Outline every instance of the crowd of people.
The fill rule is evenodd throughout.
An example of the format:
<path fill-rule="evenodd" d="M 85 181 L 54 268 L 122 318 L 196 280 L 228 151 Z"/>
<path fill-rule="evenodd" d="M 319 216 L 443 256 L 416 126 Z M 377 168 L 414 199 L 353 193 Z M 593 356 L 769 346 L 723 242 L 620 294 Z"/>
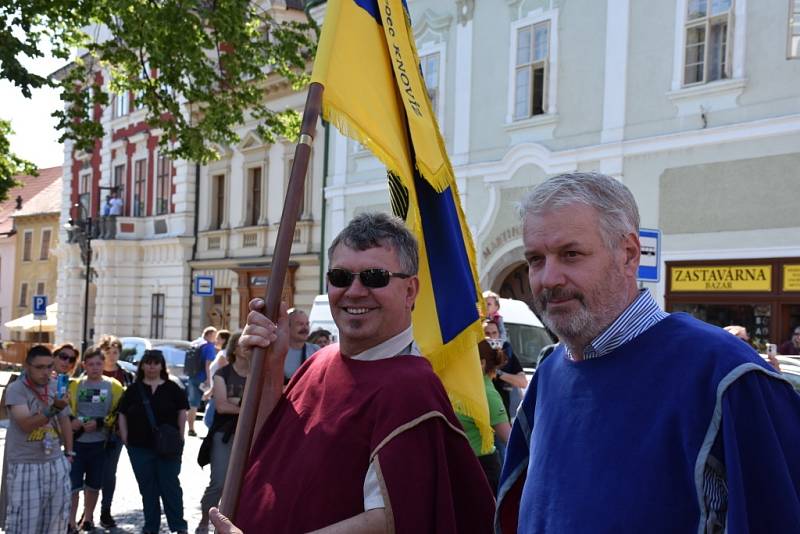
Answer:
<path fill-rule="evenodd" d="M 559 341 L 540 362 L 529 385 L 506 334 L 498 295 L 485 293 L 484 339 L 477 343 L 494 445 L 488 449 L 477 420 L 454 412 L 446 391 L 414 340 L 411 316 L 420 287 L 418 245 L 400 219 L 384 214 L 360 214 L 334 239 L 329 248 L 328 296 L 339 339 L 324 331 L 309 332 L 308 316 L 299 309 L 283 309 L 276 323 L 262 315 L 263 300 L 252 300 L 244 331 L 231 334 L 208 327 L 192 347 L 193 368 L 186 391 L 171 379 L 161 351 L 145 350 L 133 377 L 118 366 L 121 343 L 108 335 L 82 355 L 69 343 L 55 349 L 34 346 L 26 357 L 24 373 L 4 390 L 9 415 L 2 498 L 7 533 L 51 533 L 91 530 L 99 498 L 101 526 L 113 527 L 112 505 L 116 465 L 125 446 L 143 499 L 144 533 L 159 532 L 162 506 L 171 532 L 188 532 L 180 480 L 185 434 L 196 436 L 194 416 L 204 397 L 213 407 L 197 460 L 210 471 L 196 533 L 217 532 L 437 533 L 722 532 L 800 532 L 800 461 L 788 448 L 800 439 L 800 398 L 778 370 L 730 334 L 680 313 L 666 314 L 635 280 L 640 256 L 638 208 L 625 184 L 596 172 L 556 176 L 535 187 L 522 204 L 522 229 L 534 310 Z M 255 436 L 235 516 L 228 519 L 218 509 L 253 349 L 265 349 L 261 409 L 267 417 Z M 527 386 L 523 402 L 517 407 L 514 394 Z"/>
<path fill-rule="evenodd" d="M 141 494 L 145 534 L 159 532 L 162 508 L 171 532 L 188 532 L 179 477 L 182 464 L 185 426 L 189 437 L 196 437 L 195 418 L 202 400 L 206 401 L 204 420 L 208 429 L 197 460 L 201 467 L 210 465 L 210 480 L 201 501 L 201 519 L 195 533 L 209 532 L 209 510 L 218 504 L 223 489 L 239 408 L 249 368 L 249 357 L 237 348 L 240 334 L 207 327 L 193 345 L 202 363 L 198 372 L 189 377 L 185 388 L 170 374 L 163 352 L 145 349 L 134 374 L 118 364 L 123 348 L 119 337 L 105 334 L 81 356 L 74 344 L 65 342 L 52 350 L 42 345 L 33 346 L 26 356 L 22 375 L 12 375 L 2 400 L 10 421 L 3 466 L 3 483 L 0 498 L 0 527 L 9 533 L 73 533 L 94 531 L 96 510 L 99 503 L 99 526 L 108 529 L 118 526 L 111 512 L 120 455 L 125 447 Z M 292 342 L 297 348 L 296 362 L 286 368 L 286 380 L 308 357 L 332 340 L 328 330 L 317 330 L 309 336 L 307 315 L 297 308 L 291 311 Z"/>

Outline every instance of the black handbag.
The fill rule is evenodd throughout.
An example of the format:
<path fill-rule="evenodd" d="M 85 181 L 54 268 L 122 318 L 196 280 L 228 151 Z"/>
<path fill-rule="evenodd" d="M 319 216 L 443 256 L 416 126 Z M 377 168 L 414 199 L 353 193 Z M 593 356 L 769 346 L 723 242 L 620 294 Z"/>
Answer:
<path fill-rule="evenodd" d="M 140 393 L 147 417 L 153 431 L 155 439 L 154 447 L 157 454 L 162 457 L 167 458 L 181 458 L 183 447 L 183 437 L 180 432 L 175 426 L 167 424 L 157 425 L 152 408 L 144 387 L 140 381 L 139 383 Z"/>

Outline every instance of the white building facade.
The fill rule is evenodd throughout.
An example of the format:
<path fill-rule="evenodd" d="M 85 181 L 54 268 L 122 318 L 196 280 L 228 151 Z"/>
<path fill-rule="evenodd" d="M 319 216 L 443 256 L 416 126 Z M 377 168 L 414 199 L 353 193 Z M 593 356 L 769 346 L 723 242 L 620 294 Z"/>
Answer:
<path fill-rule="evenodd" d="M 475 237 L 482 287 L 520 298 L 530 298 L 516 205 L 527 190 L 551 175 L 564 172 L 598 170 L 618 178 L 632 190 L 639 204 L 643 227 L 660 231 L 660 279 L 644 284 L 669 311 L 686 311 L 715 324 L 744 324 L 759 343 L 780 343 L 800 321 L 800 211 L 794 194 L 800 187 L 800 6 L 793 0 L 671 0 L 663 2 L 531 0 L 457 1 L 409 0 L 409 6 L 424 73 L 455 170 L 468 221 Z M 331 139 L 326 190 L 326 242 L 355 214 L 365 210 L 390 210 L 383 166 L 357 144 L 335 134 Z"/>

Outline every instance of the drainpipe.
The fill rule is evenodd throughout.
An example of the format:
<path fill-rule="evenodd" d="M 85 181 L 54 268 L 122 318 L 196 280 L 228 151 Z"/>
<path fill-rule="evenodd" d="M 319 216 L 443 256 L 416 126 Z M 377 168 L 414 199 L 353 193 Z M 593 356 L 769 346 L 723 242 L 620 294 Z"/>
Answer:
<path fill-rule="evenodd" d="M 193 238 L 194 237 L 192 248 L 191 263 L 196 259 L 198 239 L 199 219 L 199 199 L 200 177 L 200 163 L 196 163 L 195 176 L 195 188 L 194 211 Z M 190 290 L 188 294 L 188 314 L 187 337 L 188 341 L 192 339 L 193 313 L 192 299 L 193 295 L 193 280 L 194 268 L 190 262 Z"/>
<path fill-rule="evenodd" d="M 320 234 L 320 243 L 319 262 L 320 270 L 319 289 L 318 294 L 322 294 L 326 292 L 325 287 L 325 272 L 324 268 L 326 249 L 325 242 L 326 220 L 326 205 L 325 190 L 327 186 L 327 181 L 329 170 L 329 154 L 330 132 L 330 123 L 323 121 L 325 133 L 323 170 L 322 196 Z"/>

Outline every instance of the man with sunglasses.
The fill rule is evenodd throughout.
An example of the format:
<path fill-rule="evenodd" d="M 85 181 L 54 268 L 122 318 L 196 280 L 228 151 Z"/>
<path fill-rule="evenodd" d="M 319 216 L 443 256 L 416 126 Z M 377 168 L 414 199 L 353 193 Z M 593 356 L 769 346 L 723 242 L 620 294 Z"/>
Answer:
<path fill-rule="evenodd" d="M 255 347 L 265 348 L 267 374 L 262 397 L 262 415 L 269 414 L 256 439 L 243 484 L 237 519 L 244 532 L 487 532 L 491 530 L 494 502 L 491 489 L 452 409 L 445 390 L 414 342 L 410 316 L 419 290 L 417 242 L 400 219 L 384 214 L 361 214 L 333 240 L 329 250 L 328 295 L 333 318 L 339 330 L 340 343 L 324 347 L 298 369 L 284 391 L 282 373 L 288 346 L 288 322 L 284 311 L 277 326 L 262 315 L 263 301 L 251 300 L 247 324 L 238 345 L 247 353 Z M 211 518 L 220 533 L 238 531 L 214 510 Z"/>
<path fill-rule="evenodd" d="M 66 532 L 70 505 L 69 460 L 73 455 L 68 398 L 58 398 L 55 381 L 52 376 L 55 361 L 48 347 L 38 345 L 31 348 L 26 355 L 23 375 L 7 387 L 6 404 L 10 413 L 10 422 L 6 436 L 5 451 L 6 475 L 3 479 L 3 493 L 6 497 L 5 530 L 6 534 L 43 534 Z"/>

